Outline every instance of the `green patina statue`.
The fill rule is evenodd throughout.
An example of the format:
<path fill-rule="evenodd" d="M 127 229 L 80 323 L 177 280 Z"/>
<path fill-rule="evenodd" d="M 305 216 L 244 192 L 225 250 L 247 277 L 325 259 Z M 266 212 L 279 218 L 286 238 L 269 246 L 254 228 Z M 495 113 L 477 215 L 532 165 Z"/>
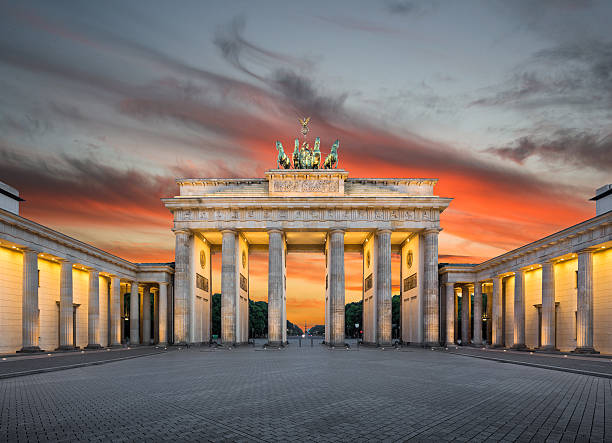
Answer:
<path fill-rule="evenodd" d="M 301 150 L 299 138 L 296 138 L 294 142 L 294 149 L 292 157 L 292 162 L 284 152 L 282 145 L 278 140 L 275 144 L 278 151 L 277 164 L 277 168 L 281 168 L 289 169 L 293 163 L 293 169 L 337 169 L 339 140 L 336 140 L 332 146 L 330 154 L 326 157 L 324 162 L 321 164 L 322 155 L 320 149 L 320 138 L 316 137 L 313 149 L 310 149 L 309 143 L 305 140 L 302 143 Z M 305 137 L 308 132 L 308 125 L 310 118 L 303 119 L 299 119 L 302 126 L 301 132 Z"/>

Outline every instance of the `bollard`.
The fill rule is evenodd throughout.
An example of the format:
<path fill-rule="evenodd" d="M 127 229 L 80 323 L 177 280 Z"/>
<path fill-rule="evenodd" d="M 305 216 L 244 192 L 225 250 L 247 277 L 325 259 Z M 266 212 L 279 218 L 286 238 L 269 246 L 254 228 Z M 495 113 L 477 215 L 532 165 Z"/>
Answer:
<path fill-rule="evenodd" d="M 299 339 L 299 347 L 301 347 L 301 336 Z"/>
<path fill-rule="evenodd" d="M 313 347 L 313 339 L 311 336 L 311 347 Z"/>

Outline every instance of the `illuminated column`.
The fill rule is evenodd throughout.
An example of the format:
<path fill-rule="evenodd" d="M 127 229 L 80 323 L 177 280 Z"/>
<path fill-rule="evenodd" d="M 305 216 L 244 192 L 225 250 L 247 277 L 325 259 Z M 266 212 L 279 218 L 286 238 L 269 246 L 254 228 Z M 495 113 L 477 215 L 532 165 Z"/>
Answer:
<path fill-rule="evenodd" d="M 477 281 L 474 285 L 473 317 L 473 337 L 472 341 L 474 345 L 480 346 L 482 343 L 482 283 Z"/>
<path fill-rule="evenodd" d="M 151 339 L 151 289 L 150 285 L 143 285 L 143 308 L 142 306 L 143 313 L 143 345 L 150 345 Z"/>
<path fill-rule="evenodd" d="M 222 230 L 222 253 L 221 298 L 221 340 L 224 345 L 230 346 L 236 344 L 236 295 L 237 291 L 236 270 L 237 262 L 236 264 L 237 233 L 232 230 Z"/>
<path fill-rule="evenodd" d="M 23 275 L 22 298 L 22 349 L 18 352 L 37 352 L 41 351 L 39 347 L 39 319 L 38 296 L 38 251 L 24 247 L 23 252 Z"/>
<path fill-rule="evenodd" d="M 86 348 L 91 349 L 96 349 L 100 348 L 100 307 L 99 298 L 100 300 L 99 291 L 99 271 L 93 269 L 89 269 L 88 308 L 88 343 Z"/>
<path fill-rule="evenodd" d="M 73 273 L 72 262 L 62 259 L 60 262 L 60 304 L 59 341 L 59 350 L 69 350 L 74 349 L 73 337 Z"/>
<path fill-rule="evenodd" d="M 423 317 L 423 338 L 425 346 L 439 346 L 439 341 L 438 292 L 438 237 L 439 229 L 427 229 L 422 233 L 424 242 L 420 243 L 425 245 L 424 258 L 424 284 Z"/>
<path fill-rule="evenodd" d="M 189 299 L 189 288 L 190 288 L 188 276 L 189 272 L 190 244 L 190 233 L 186 230 L 175 230 L 175 266 L 174 289 L 174 345 L 185 345 L 187 341 L 187 318 L 188 310 L 187 303 Z"/>
<path fill-rule="evenodd" d="M 281 345 L 282 339 L 282 317 L 281 313 L 283 306 L 282 302 L 284 281 L 283 280 L 283 249 L 282 245 L 283 241 L 283 231 L 274 229 L 268 231 L 269 239 L 269 246 L 268 253 L 269 257 L 268 276 L 268 344 L 275 346 Z"/>
<path fill-rule="evenodd" d="M 343 346 L 345 342 L 345 282 L 344 259 L 344 239 L 345 231 L 337 229 L 331 231 L 329 235 L 329 256 L 329 272 L 330 316 L 331 329 L 330 332 L 330 346 Z"/>
<path fill-rule="evenodd" d="M 555 294 L 554 271 L 554 263 L 551 261 L 547 261 L 542 264 L 542 291 L 542 307 L 541 350 L 555 350 L 555 337 L 556 333 L 555 326 Z"/>
<path fill-rule="evenodd" d="M 512 347 L 516 349 L 521 349 L 525 348 L 525 291 L 524 272 L 521 268 L 515 271 L 514 292 L 514 343 Z"/>
<path fill-rule="evenodd" d="M 492 345 L 496 347 L 501 347 L 503 342 L 502 331 L 503 333 L 502 324 L 502 293 L 501 295 L 502 287 L 502 282 L 500 276 L 494 276 L 492 282 L 493 282 L 492 295 Z"/>
<path fill-rule="evenodd" d="M 391 282 L 391 230 L 378 230 L 376 233 L 376 252 L 377 256 L 376 265 L 376 291 L 377 313 L 377 344 L 381 346 L 387 346 L 391 344 L 392 340 L 392 305 Z M 344 302 L 342 305 L 344 311 Z"/>
<path fill-rule="evenodd" d="M 446 346 L 454 345 L 455 341 L 455 294 L 454 283 L 446 283 L 446 291 L 445 295 L 446 307 Z"/>
<path fill-rule="evenodd" d="M 574 352 L 581 353 L 596 353 L 593 347 L 593 266 L 592 251 L 588 250 L 578 251 L 578 273 L 577 296 L 577 346 Z"/>
<path fill-rule="evenodd" d="M 136 281 L 131 282 L 130 301 L 130 345 L 138 345 L 140 340 L 139 339 L 139 312 L 140 308 L 139 303 L 139 287 Z"/>
<path fill-rule="evenodd" d="M 120 346 L 121 335 L 120 334 L 121 321 L 120 302 L 120 278 L 116 276 L 111 276 L 110 313 L 110 323 L 111 329 L 110 333 L 111 339 L 111 346 Z"/>
<path fill-rule="evenodd" d="M 168 287 L 169 283 L 167 282 L 159 282 L 159 293 L 158 297 L 159 309 L 158 336 L 160 345 L 167 345 L 167 321 L 168 317 L 167 312 Z"/>
<path fill-rule="evenodd" d="M 468 285 L 465 284 L 461 286 L 462 299 L 461 304 L 461 331 L 461 337 L 462 345 L 465 346 L 470 343 L 470 293 Z"/>

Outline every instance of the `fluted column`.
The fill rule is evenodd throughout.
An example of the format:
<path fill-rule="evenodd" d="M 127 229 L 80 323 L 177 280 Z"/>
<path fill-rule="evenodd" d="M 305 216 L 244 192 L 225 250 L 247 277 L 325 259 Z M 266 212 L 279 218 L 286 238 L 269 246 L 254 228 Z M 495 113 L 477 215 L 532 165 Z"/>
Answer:
<path fill-rule="evenodd" d="M 91 349 L 97 349 L 101 347 L 100 342 L 100 323 L 99 280 L 99 271 L 94 269 L 89 269 L 88 272 L 89 276 L 88 295 L 88 343 L 86 348 Z"/>
<path fill-rule="evenodd" d="M 556 334 L 555 325 L 555 293 L 554 270 L 554 264 L 552 261 L 548 261 L 542 264 L 542 291 L 541 289 L 542 298 L 541 349 L 544 350 L 555 350 L 555 338 Z"/>
<path fill-rule="evenodd" d="M 525 348 L 525 292 L 524 271 L 520 269 L 515 271 L 514 279 L 514 342 L 512 347 L 516 349 L 521 349 Z"/>
<path fill-rule="evenodd" d="M 159 316 L 158 329 L 159 345 L 167 345 L 167 312 L 168 286 L 168 282 L 159 282 L 159 293 L 158 297 L 159 301 Z"/>
<path fill-rule="evenodd" d="M 151 339 L 151 289 L 150 285 L 144 285 L 143 290 L 143 328 L 143 345 L 150 345 Z"/>
<path fill-rule="evenodd" d="M 38 296 L 38 251 L 31 249 L 23 248 L 23 275 L 22 298 L 22 347 L 20 352 L 37 352 L 41 351 L 39 347 L 39 319 Z"/>
<path fill-rule="evenodd" d="M 438 301 L 439 296 L 438 291 L 438 237 L 439 229 L 429 229 L 424 231 L 423 236 L 425 249 L 424 254 L 424 276 L 423 331 L 424 346 L 439 346 L 439 332 Z"/>
<path fill-rule="evenodd" d="M 138 282 L 132 281 L 130 287 L 130 345 L 134 346 L 139 344 L 139 312 L 140 308 L 139 297 L 139 287 Z"/>
<path fill-rule="evenodd" d="M 61 260 L 60 265 L 60 301 L 59 344 L 59 350 L 69 350 L 74 349 L 75 344 L 73 340 L 73 264 L 70 260 Z"/>
<path fill-rule="evenodd" d="M 502 315 L 502 284 L 500 276 L 494 276 L 492 281 L 493 285 L 492 292 L 492 345 L 496 347 L 502 346 L 503 339 L 502 332 L 503 334 L 502 324 L 503 320 Z"/>
<path fill-rule="evenodd" d="M 454 345 L 455 341 L 455 294 L 454 283 L 446 283 L 445 287 L 446 289 L 445 295 L 446 309 L 446 346 Z"/>
<path fill-rule="evenodd" d="M 175 230 L 175 264 L 174 287 L 174 345 L 184 345 L 187 341 L 187 315 L 188 311 L 187 302 L 189 298 L 189 279 L 188 281 L 189 267 L 190 243 L 189 239 L 190 235 L 188 231 L 184 230 Z"/>
<path fill-rule="evenodd" d="M 461 331 L 462 335 L 461 340 L 463 346 L 470 344 L 470 298 L 469 289 L 468 285 L 463 284 L 461 287 L 462 294 L 461 311 Z"/>
<path fill-rule="evenodd" d="M 331 325 L 330 338 L 330 346 L 343 346 L 345 342 L 345 281 L 344 258 L 344 238 L 345 232 L 342 230 L 332 230 L 329 235 L 329 239 L 330 243 L 329 248 L 329 288 Z"/>
<path fill-rule="evenodd" d="M 578 273 L 577 296 L 577 346 L 574 352 L 581 353 L 592 353 L 596 352 L 593 346 L 593 266 L 592 251 L 588 250 L 578 251 Z"/>
<path fill-rule="evenodd" d="M 376 286 L 377 314 L 377 344 L 381 346 L 387 346 L 391 344 L 392 340 L 392 323 L 391 264 L 391 230 L 379 230 L 375 233 L 377 237 L 376 246 L 377 259 L 376 263 L 377 267 Z M 344 311 L 344 302 L 342 305 Z"/>
<path fill-rule="evenodd" d="M 477 281 L 474 285 L 473 317 L 473 336 L 472 340 L 473 344 L 478 346 L 482 345 L 482 283 Z"/>
<path fill-rule="evenodd" d="M 275 346 L 281 345 L 282 340 L 282 303 L 284 279 L 283 264 L 283 244 L 283 232 L 279 230 L 268 230 L 269 240 L 269 246 L 268 253 L 269 257 L 268 276 L 268 344 Z"/>
<path fill-rule="evenodd" d="M 236 284 L 236 264 L 237 233 L 232 230 L 224 230 L 222 233 L 222 249 L 221 302 L 221 340 L 224 345 L 232 345 L 236 343 L 236 293 L 237 289 Z"/>
<path fill-rule="evenodd" d="M 121 324 L 120 299 L 120 278 L 117 276 L 111 276 L 110 313 L 110 323 L 111 329 L 110 334 L 111 342 L 110 346 L 121 346 L 121 330 L 120 332 Z"/>

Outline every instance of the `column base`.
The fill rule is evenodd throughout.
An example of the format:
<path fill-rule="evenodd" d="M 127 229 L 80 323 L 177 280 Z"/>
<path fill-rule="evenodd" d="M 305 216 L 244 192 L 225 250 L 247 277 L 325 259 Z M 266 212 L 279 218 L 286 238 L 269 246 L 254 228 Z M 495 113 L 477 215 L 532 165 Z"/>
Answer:
<path fill-rule="evenodd" d="M 594 348 L 590 347 L 578 347 L 574 350 L 570 352 L 572 353 L 579 354 L 599 354 L 599 351 L 596 351 Z"/>
<path fill-rule="evenodd" d="M 84 348 L 90 350 L 102 349 L 102 346 L 99 344 L 89 344 Z"/>
<path fill-rule="evenodd" d="M 555 347 L 551 345 L 552 346 L 544 346 L 536 349 L 536 352 L 547 353 L 557 353 L 561 352 Z"/>
<path fill-rule="evenodd" d="M 496 349 L 500 349 L 505 347 L 504 345 L 500 344 L 494 344 L 490 345 L 490 348 Z"/>
<path fill-rule="evenodd" d="M 17 353 L 38 353 L 45 352 L 37 346 L 32 346 L 30 347 L 24 347 L 17 351 Z"/>
<path fill-rule="evenodd" d="M 528 350 L 525 344 L 515 344 L 509 349 L 516 350 Z"/>
<path fill-rule="evenodd" d="M 436 348 L 440 348 L 440 342 L 425 342 L 424 344 L 423 342 L 423 347 Z"/>
<path fill-rule="evenodd" d="M 272 347 L 279 348 L 284 346 L 284 344 L 280 341 L 269 341 L 263 346 L 266 347 Z"/>
<path fill-rule="evenodd" d="M 472 346 L 478 347 L 482 347 L 483 345 L 483 343 L 481 342 L 472 342 Z"/>
<path fill-rule="evenodd" d="M 168 343 L 166 342 L 161 342 L 156 345 L 156 346 L 161 347 L 167 347 L 168 345 Z M 205 342 L 207 343 L 202 343 L 202 345 L 207 344 L 207 345 L 210 343 Z"/>
<path fill-rule="evenodd" d="M 456 343 L 452 342 L 447 342 L 445 345 L 446 348 L 458 348 L 458 345 Z"/>
<path fill-rule="evenodd" d="M 79 348 L 74 346 L 65 345 L 63 346 L 58 346 L 60 347 L 56 348 L 56 351 L 75 351 L 79 350 Z"/>
<path fill-rule="evenodd" d="M 107 347 L 112 348 L 119 348 L 124 346 L 120 343 L 114 343 Z"/>

